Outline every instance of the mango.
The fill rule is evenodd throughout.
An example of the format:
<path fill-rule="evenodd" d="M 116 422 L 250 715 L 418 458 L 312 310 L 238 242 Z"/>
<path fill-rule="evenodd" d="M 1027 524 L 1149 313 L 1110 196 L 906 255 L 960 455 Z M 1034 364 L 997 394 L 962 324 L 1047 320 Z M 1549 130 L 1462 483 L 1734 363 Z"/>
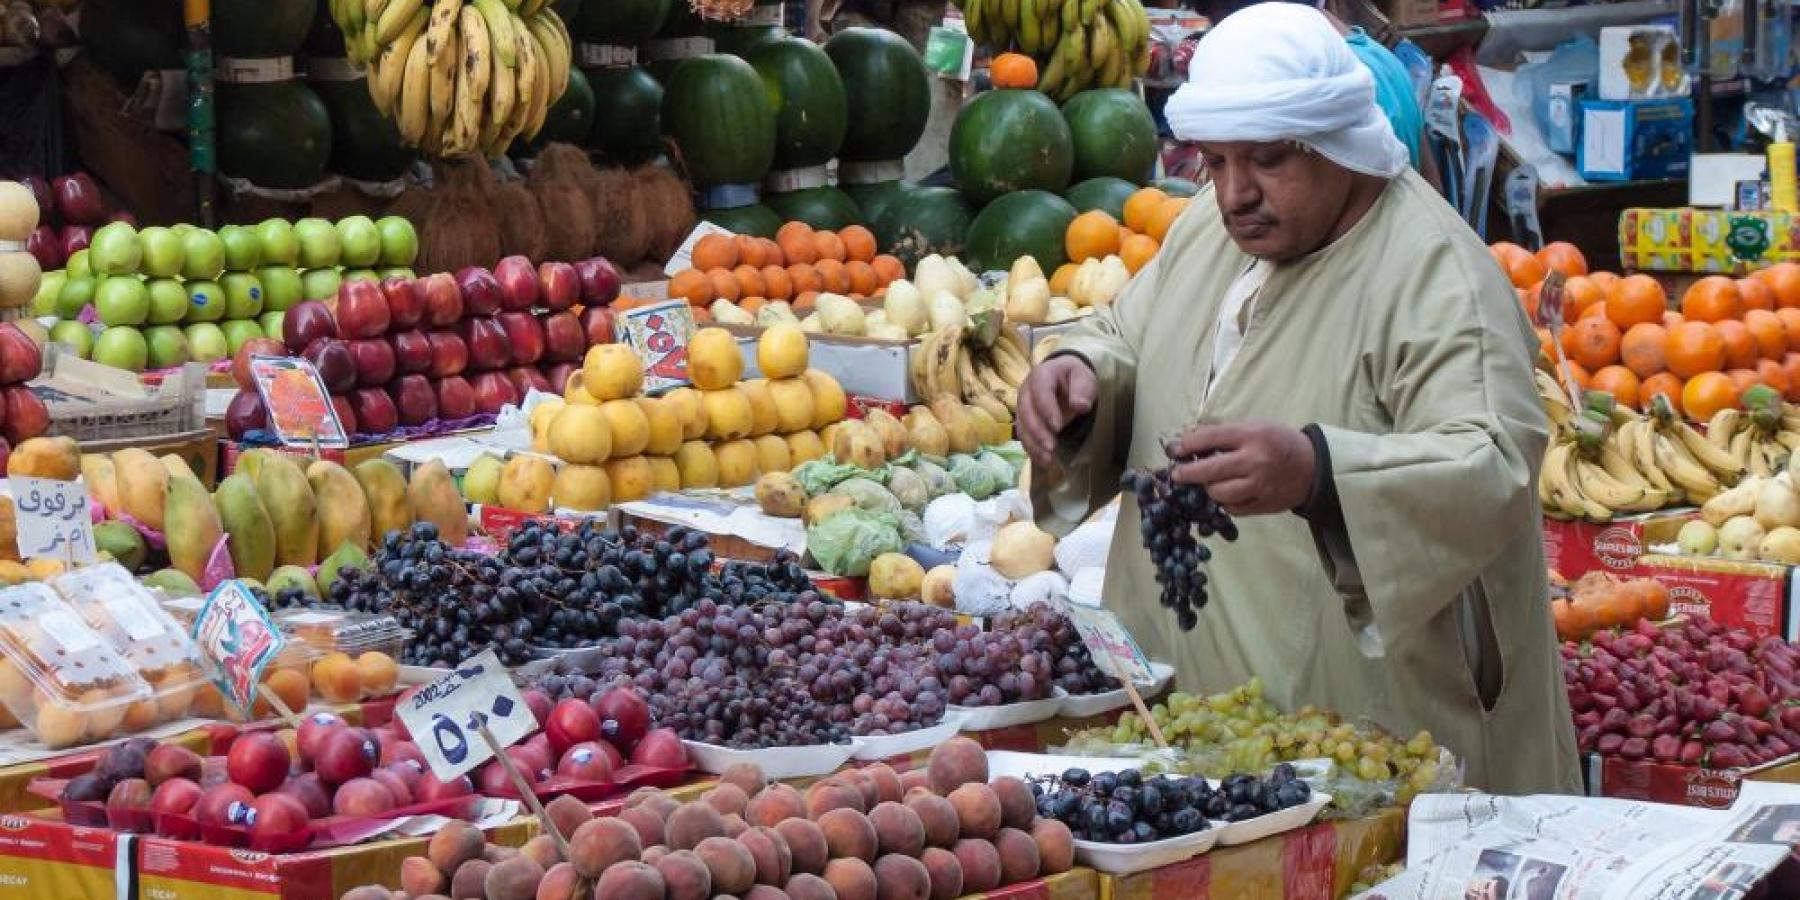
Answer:
<path fill-rule="evenodd" d="M 679 469 L 672 457 L 664 456 L 646 456 L 650 468 L 652 492 L 679 492 L 682 488 Z"/>
<path fill-rule="evenodd" d="M 16 512 L 11 497 L 0 497 L 0 560 L 20 561 L 20 557 L 17 545 L 17 529 Z"/>
<path fill-rule="evenodd" d="M 164 568 L 140 579 L 148 586 L 161 589 L 171 597 L 201 596 L 202 592 L 194 579 L 183 572 L 173 568 Z"/>
<path fill-rule="evenodd" d="M 374 529 L 371 535 L 377 543 L 392 531 L 408 531 L 414 520 L 414 513 L 409 500 L 406 481 L 394 464 L 384 459 L 376 458 L 359 463 L 353 472 L 367 499 Z"/>
<path fill-rule="evenodd" d="M 552 504 L 557 507 L 583 511 L 596 511 L 605 509 L 611 502 L 611 483 L 606 470 L 598 465 L 570 464 L 564 466 L 557 472 L 551 488 Z"/>
<path fill-rule="evenodd" d="M 502 461 L 496 456 L 484 454 L 476 459 L 465 472 L 461 486 L 464 495 L 470 502 L 485 505 L 498 505 L 498 489 L 503 467 Z"/>
<path fill-rule="evenodd" d="M 69 437 L 35 437 L 26 440 L 11 449 L 6 466 L 7 476 L 40 478 L 64 481 L 74 481 L 81 473 L 81 455 L 77 443 Z"/>
<path fill-rule="evenodd" d="M 186 477 L 198 481 L 198 476 L 189 465 L 185 459 L 176 454 L 170 453 L 157 458 L 172 478 L 177 477 Z"/>
<path fill-rule="evenodd" d="M 126 448 L 115 452 L 112 457 L 120 510 L 148 527 L 159 531 L 164 530 L 166 487 L 169 473 L 153 454 L 138 448 Z"/>
<path fill-rule="evenodd" d="M 114 465 L 110 457 L 103 454 L 82 454 L 80 462 L 81 474 L 90 496 L 103 505 L 109 514 L 119 511 L 119 495 L 116 482 Z"/>
<path fill-rule="evenodd" d="M 711 488 L 717 486 L 719 479 L 718 461 L 711 445 L 702 440 L 690 440 L 683 443 L 674 454 L 674 462 L 678 470 L 681 488 Z"/>
<path fill-rule="evenodd" d="M 241 452 L 237 458 L 233 470 L 233 474 L 240 473 L 248 475 L 254 484 L 260 476 L 260 472 L 264 462 L 271 458 L 278 457 L 292 461 L 289 457 L 267 448 L 253 448 Z"/>
<path fill-rule="evenodd" d="M 550 463 L 541 457 L 519 454 L 507 460 L 501 470 L 498 486 L 498 502 L 501 507 L 532 513 L 542 513 L 548 510 L 555 473 Z"/>
<path fill-rule="evenodd" d="M 271 596 L 291 588 L 299 590 L 303 595 L 314 598 L 320 597 L 317 582 L 309 571 L 304 567 L 296 565 L 284 565 L 275 568 L 266 581 L 267 589 Z"/>
<path fill-rule="evenodd" d="M 345 541 L 321 563 L 316 574 L 317 589 L 321 598 L 330 598 L 340 573 L 344 569 L 362 569 L 367 567 L 369 562 L 367 555 L 361 546 L 352 542 Z"/>
<path fill-rule="evenodd" d="M 447 467 L 439 460 L 433 460 L 415 469 L 408 485 L 407 495 L 417 520 L 432 522 L 438 529 L 440 540 L 452 547 L 460 547 L 467 539 L 469 528 L 469 516 L 462 497 Z"/>
<path fill-rule="evenodd" d="M 601 406 L 594 405 L 567 405 L 554 415 L 546 428 L 547 451 L 568 463 L 593 464 L 606 460 L 612 453 L 614 444 L 612 428 Z"/>
<path fill-rule="evenodd" d="M 221 482 L 214 496 L 214 500 L 224 532 L 228 535 L 228 546 L 237 578 L 266 579 L 275 566 L 276 552 L 276 535 L 271 517 L 248 475 L 238 473 L 228 477 Z"/>
<path fill-rule="evenodd" d="M 136 572 L 148 558 L 149 549 L 141 534 L 132 525 L 119 521 L 106 521 L 94 525 L 93 532 L 96 549 L 107 553 L 128 570 Z"/>
<path fill-rule="evenodd" d="M 211 497 L 196 478 L 170 477 L 166 489 L 164 531 L 171 565 L 200 583 L 204 583 L 206 566 L 223 533 L 223 527 Z"/>
<path fill-rule="evenodd" d="M 307 467 L 307 478 L 319 510 L 319 550 L 334 553 L 343 544 L 350 543 L 360 551 L 369 547 L 373 525 L 372 515 L 363 489 L 355 477 L 340 464 L 319 459 Z"/>
<path fill-rule="evenodd" d="M 310 566 L 318 561 L 320 524 L 317 505 L 312 488 L 297 462 L 283 454 L 265 453 L 251 476 L 258 496 L 262 499 L 274 527 L 275 543 L 275 564 L 282 565 Z M 240 459 L 238 473 L 243 474 L 245 470 Z"/>
<path fill-rule="evenodd" d="M 656 456 L 669 456 L 678 449 L 684 438 L 684 428 L 681 411 L 674 402 L 663 398 L 641 397 L 635 401 L 645 414 L 649 429 L 648 439 L 643 449 L 644 453 Z"/>

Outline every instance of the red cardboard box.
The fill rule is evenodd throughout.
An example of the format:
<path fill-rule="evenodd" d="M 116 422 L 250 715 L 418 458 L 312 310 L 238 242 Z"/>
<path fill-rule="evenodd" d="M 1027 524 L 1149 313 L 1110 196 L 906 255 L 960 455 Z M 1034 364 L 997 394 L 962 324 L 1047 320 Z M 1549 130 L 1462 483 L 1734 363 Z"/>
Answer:
<path fill-rule="evenodd" d="M 1620 575 L 1632 574 L 1639 559 L 1646 551 L 1645 529 L 1653 523 L 1666 522 L 1683 523 L 1698 516 L 1696 508 L 1674 511 L 1666 511 L 1600 524 L 1576 520 L 1564 520 L 1545 516 L 1543 520 L 1544 546 L 1547 566 L 1571 581 L 1592 571 L 1605 571 Z"/>
<path fill-rule="evenodd" d="M 1791 641 L 1800 638 L 1800 611 L 1794 593 L 1800 589 L 1800 580 L 1794 577 L 1794 567 L 1773 563 L 1644 553 L 1630 574 L 1654 578 L 1669 589 L 1672 614 L 1701 612 L 1724 625 L 1743 629 L 1756 636 L 1777 635 Z M 1685 518 L 1664 518 L 1645 523 L 1639 537 L 1646 546 L 1674 543 Z"/>
<path fill-rule="evenodd" d="M 1585 760 L 1587 791 L 1590 796 L 1657 802 L 1714 809 L 1725 809 L 1735 802 L 1743 780 L 1783 783 L 1800 783 L 1800 754 L 1748 769 L 1721 770 L 1692 767 L 1589 753 Z"/>
<path fill-rule="evenodd" d="M 0 897 L 60 898 L 127 898 L 133 837 L 104 829 L 80 827 L 36 816 L 0 815 Z"/>

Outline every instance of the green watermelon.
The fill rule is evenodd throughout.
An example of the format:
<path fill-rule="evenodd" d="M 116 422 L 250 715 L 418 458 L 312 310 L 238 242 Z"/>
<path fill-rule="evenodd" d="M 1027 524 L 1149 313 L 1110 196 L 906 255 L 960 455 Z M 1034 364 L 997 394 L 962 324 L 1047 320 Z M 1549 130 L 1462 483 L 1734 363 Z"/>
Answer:
<path fill-rule="evenodd" d="M 300 81 L 253 84 L 219 84 L 217 91 L 217 148 L 220 173 L 245 179 L 262 188 L 297 189 L 313 186 L 324 177 L 333 146 L 331 122 L 327 110 L 316 93 Z"/>
<path fill-rule="evenodd" d="M 747 206 L 707 210 L 699 212 L 699 218 L 738 234 L 774 239 L 783 223 L 781 217 L 764 205 L 755 204 Z"/>
<path fill-rule="evenodd" d="M 626 45 L 639 45 L 658 33 L 669 13 L 673 0 L 595 0 L 581 5 L 569 27 L 574 40 L 579 43 Z"/>
<path fill-rule="evenodd" d="M 851 225 L 864 223 L 865 219 L 861 210 L 847 194 L 835 187 L 823 186 L 785 193 L 765 193 L 762 198 L 764 204 L 785 221 L 802 221 L 816 229 L 835 231 Z"/>
<path fill-rule="evenodd" d="M 366 79 L 351 81 L 312 81 L 311 85 L 326 109 L 329 118 L 332 138 L 329 166 L 331 172 L 362 181 L 387 182 L 401 177 L 417 156 L 415 151 L 403 144 L 394 119 L 382 116 L 373 103 Z"/>
<path fill-rule="evenodd" d="M 580 145 L 586 143 L 595 120 L 596 99 L 588 79 L 580 69 L 570 69 L 566 90 L 546 111 L 544 123 L 539 133 L 530 143 L 535 149 L 551 142 L 562 142 Z"/>
<path fill-rule="evenodd" d="M 183 65 L 184 30 L 180 5 L 171 3 L 145 3 L 140 0 L 85 0 L 82 6 L 80 32 L 85 57 L 126 83 L 128 90 L 134 87 L 145 71 L 153 69 L 180 69 Z"/>
<path fill-rule="evenodd" d="M 1054 104 L 1045 95 L 1034 90 L 994 90 L 978 95 L 957 114 L 949 139 L 949 166 L 958 186 L 974 203 L 984 204 L 1003 194 L 1030 189 L 1059 192 L 1068 186 L 1074 162 L 1070 130 Z"/>
<path fill-rule="evenodd" d="M 1139 188 L 1129 181 L 1109 176 L 1100 176 L 1083 181 L 1069 187 L 1064 196 L 1079 213 L 1097 209 L 1107 212 L 1116 220 L 1123 220 L 1124 203 Z"/>
<path fill-rule="evenodd" d="M 637 165 L 652 160 L 662 153 L 660 114 L 664 93 L 662 85 L 641 67 L 583 69 L 583 73 L 595 99 L 591 127 L 586 140 L 586 147 L 606 162 L 621 165 Z"/>
<path fill-rule="evenodd" d="M 899 160 L 912 150 L 924 132 L 931 108 L 932 82 L 917 52 L 905 39 L 892 32 L 877 28 L 853 27 L 835 33 L 823 46 L 842 78 L 847 103 L 848 129 L 837 156 L 846 161 Z"/>
<path fill-rule="evenodd" d="M 767 25 L 737 25 L 727 23 L 714 26 L 711 31 L 716 51 L 747 58 L 765 43 L 785 37 L 785 31 L 779 27 Z"/>
<path fill-rule="evenodd" d="M 1199 187 L 1193 180 L 1175 177 L 1166 177 L 1152 181 L 1151 185 L 1162 190 L 1171 197 L 1191 197 L 1198 193 Z"/>
<path fill-rule="evenodd" d="M 291 56 L 304 45 L 312 27 L 314 15 L 322 7 L 316 0 L 212 0 L 212 47 L 217 56 L 239 58 L 258 58 Z M 83 15 L 84 26 L 89 17 Z"/>
<path fill-rule="evenodd" d="M 1024 190 L 1000 196 L 984 207 L 968 228 L 967 258 L 974 271 L 1007 270 L 1021 256 L 1032 255 L 1044 272 L 1051 273 L 1068 260 L 1065 251 L 1065 234 L 1076 213 L 1074 207 L 1057 195 L 1042 190 Z"/>
<path fill-rule="evenodd" d="M 1073 178 L 1082 179 L 1109 176 L 1141 184 L 1152 174 L 1159 148 L 1154 120 L 1142 99 L 1131 90 L 1108 88 L 1080 92 L 1066 102 L 1061 111 L 1071 133 L 1074 155 Z"/>
<path fill-rule="evenodd" d="M 966 237 L 974 217 L 974 211 L 960 192 L 948 187 L 926 187 L 907 190 L 891 199 L 874 223 L 872 229 L 881 252 L 894 255 L 910 270 L 922 258 L 931 254 L 960 255 L 964 252 Z"/>
<path fill-rule="evenodd" d="M 846 103 L 842 81 L 828 56 L 813 43 L 792 37 L 764 42 L 747 57 L 762 81 L 764 93 L 774 115 L 776 132 L 774 168 L 785 169 L 823 165 L 836 155 L 846 132 Z"/>
<path fill-rule="evenodd" d="M 765 98 L 763 85 L 754 68 L 740 58 L 721 54 L 707 54 L 683 60 L 663 94 L 662 129 L 675 141 L 691 183 L 701 186 L 729 184 L 759 184 L 772 167 L 775 151 L 776 117 Z"/>
<path fill-rule="evenodd" d="M 640 62 L 666 88 L 682 62 L 692 56 L 655 59 L 648 59 L 647 54 L 655 50 L 655 45 L 661 42 L 685 38 L 707 37 L 708 24 L 697 15 L 686 0 L 671 0 L 668 14 L 650 42 L 639 51 Z"/>
<path fill-rule="evenodd" d="M 858 204 L 865 222 L 872 223 L 878 219 L 890 203 L 910 190 L 910 186 L 899 180 L 892 180 L 862 184 L 839 184 L 840 189 Z"/>

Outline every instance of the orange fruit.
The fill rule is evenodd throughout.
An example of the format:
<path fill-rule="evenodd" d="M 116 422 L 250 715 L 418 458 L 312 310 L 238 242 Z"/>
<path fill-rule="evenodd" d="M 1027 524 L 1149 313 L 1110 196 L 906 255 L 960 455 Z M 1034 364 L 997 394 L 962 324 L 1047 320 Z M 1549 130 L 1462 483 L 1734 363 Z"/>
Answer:
<path fill-rule="evenodd" d="M 1552 362 L 1555 358 L 1554 342 L 1552 334 L 1548 328 L 1539 326 L 1533 328 L 1538 340 L 1540 358 Z"/>
<path fill-rule="evenodd" d="M 1606 318 L 1593 317 L 1583 319 L 1565 328 L 1563 335 L 1563 348 L 1568 357 L 1592 371 L 1618 362 L 1621 338 L 1619 328 Z"/>
<path fill-rule="evenodd" d="M 816 300 L 819 292 L 815 290 L 808 290 L 798 294 L 790 304 L 791 311 L 797 316 L 803 317 L 813 312 L 816 307 Z"/>
<path fill-rule="evenodd" d="M 1743 368 L 1733 368 L 1726 370 L 1725 374 L 1731 379 L 1734 390 L 1734 403 L 1739 403 L 1744 392 L 1760 383 L 1758 374 L 1755 369 Z"/>
<path fill-rule="evenodd" d="M 1607 297 L 1613 296 L 1623 279 L 1615 273 L 1603 271 L 1589 273 L 1585 277 L 1600 287 Z"/>
<path fill-rule="evenodd" d="M 1003 52 L 993 58 L 989 64 L 990 78 L 995 88 L 1006 88 L 1029 89 L 1036 86 L 1039 75 L 1037 63 L 1031 56 L 1013 52 Z"/>
<path fill-rule="evenodd" d="M 1775 292 L 1765 281 L 1754 278 L 1742 278 L 1735 281 L 1745 310 L 1773 310 L 1776 306 Z"/>
<path fill-rule="evenodd" d="M 1585 390 L 1590 386 L 1591 376 L 1588 369 L 1575 361 L 1570 360 L 1560 365 L 1565 370 L 1564 375 L 1558 379 L 1560 384 L 1564 379 L 1573 381 L 1578 390 Z"/>
<path fill-rule="evenodd" d="M 1640 385 L 1639 377 L 1630 369 L 1621 365 L 1608 365 L 1594 372 L 1590 380 L 1590 388 L 1612 394 L 1618 403 L 1634 407 L 1638 404 Z"/>
<path fill-rule="evenodd" d="M 1759 352 L 1763 357 L 1774 360 L 1780 360 L 1788 350 L 1789 340 L 1782 319 L 1775 313 L 1766 309 L 1750 309 L 1745 312 L 1742 322 L 1756 342 Z"/>
<path fill-rule="evenodd" d="M 816 292 L 822 289 L 822 282 L 816 268 L 810 264 L 790 264 L 787 269 L 795 295 L 799 296 L 808 292 Z"/>
<path fill-rule="evenodd" d="M 1578 315 L 1577 320 L 1596 318 L 1605 319 L 1608 317 L 1607 311 L 1608 305 L 1607 301 L 1602 301 L 1589 306 Z"/>
<path fill-rule="evenodd" d="M 1724 373 L 1714 371 L 1701 373 L 1690 379 L 1683 385 L 1681 409 L 1693 421 L 1708 421 L 1719 410 L 1736 406 L 1740 392 L 1736 390 L 1732 378 Z"/>
<path fill-rule="evenodd" d="M 1136 274 L 1152 260 L 1160 249 L 1160 242 L 1146 235 L 1138 234 L 1126 240 L 1120 249 L 1120 255 L 1129 272 Z"/>
<path fill-rule="evenodd" d="M 878 274 L 881 284 L 885 286 L 897 280 L 905 278 L 905 269 L 903 263 L 894 256 L 883 254 L 875 257 L 870 263 Z"/>
<path fill-rule="evenodd" d="M 300 668 L 283 668 L 270 673 L 264 679 L 264 686 L 273 693 L 292 711 L 297 713 L 304 709 L 311 694 L 311 683 L 305 671 Z M 274 714 L 273 706 L 259 700 L 256 706 L 256 714 L 261 716 Z"/>
<path fill-rule="evenodd" d="M 766 303 L 767 299 L 761 296 L 749 296 L 738 301 L 736 305 L 745 312 L 754 316 Z"/>
<path fill-rule="evenodd" d="M 774 240 L 767 238 L 758 238 L 757 242 L 761 246 L 763 254 L 763 265 L 786 266 L 784 254 L 780 247 Z"/>
<path fill-rule="evenodd" d="M 317 660 L 312 667 L 312 680 L 315 693 L 329 702 L 347 702 L 360 699 L 362 691 L 361 676 L 353 659 L 347 653 L 333 652 Z"/>
<path fill-rule="evenodd" d="M 765 294 L 765 288 L 760 269 L 752 265 L 745 264 L 735 268 L 732 273 L 737 284 L 739 296 L 761 296 Z"/>
<path fill-rule="evenodd" d="M 1132 236 L 1137 233 L 1121 224 L 1117 230 L 1118 240 L 1121 245 Z"/>
<path fill-rule="evenodd" d="M 765 265 L 760 272 L 764 289 L 764 294 L 768 299 L 785 300 L 792 296 L 793 286 L 792 281 L 786 269 L 777 265 Z"/>
<path fill-rule="evenodd" d="M 795 220 L 786 222 L 778 228 L 775 239 L 779 244 L 789 239 L 796 239 L 802 236 L 809 240 L 815 231 L 810 225 L 802 221 Z"/>
<path fill-rule="evenodd" d="M 778 235 L 777 242 L 787 266 L 813 263 L 819 256 L 810 228 L 803 232 L 788 230 L 791 225 L 800 225 L 805 228 L 804 223 L 788 223 Z"/>
<path fill-rule="evenodd" d="M 1593 280 L 1583 276 L 1576 276 L 1564 282 L 1563 301 L 1566 318 L 1577 318 L 1593 306 L 1609 299 L 1609 295 Z M 1535 296 L 1541 292 L 1541 285 L 1532 285 L 1515 289 L 1529 292 Z"/>
<path fill-rule="evenodd" d="M 824 291 L 842 294 L 850 291 L 850 280 L 844 264 L 837 259 L 826 257 L 819 260 L 815 265 Z M 830 233 L 821 231 L 822 236 Z M 831 237 L 835 240 L 836 236 L 832 233 Z"/>
<path fill-rule="evenodd" d="M 716 234 L 709 234 L 696 241 L 691 253 L 692 266 L 698 270 L 706 271 L 718 268 L 731 269 L 737 265 L 739 251 L 734 237 Z"/>
<path fill-rule="evenodd" d="M 814 232 L 812 240 L 817 255 L 822 260 L 828 259 L 840 262 L 846 260 L 846 248 L 844 242 L 836 233 L 827 231 Z"/>
<path fill-rule="evenodd" d="M 1145 233 L 1151 216 L 1160 205 L 1170 197 L 1159 188 L 1147 187 L 1134 192 L 1126 201 L 1123 208 L 1123 218 L 1125 226 L 1139 233 Z"/>
<path fill-rule="evenodd" d="M 1544 264 L 1535 256 L 1522 248 L 1514 248 L 1506 252 L 1501 259 L 1502 267 L 1515 287 L 1529 288 L 1542 282 L 1548 271 Z"/>
<path fill-rule="evenodd" d="M 876 239 L 870 230 L 860 225 L 852 225 L 839 230 L 838 235 L 845 248 L 849 261 L 869 262 L 876 256 Z"/>
<path fill-rule="evenodd" d="M 1800 308 L 1781 307 L 1773 311 L 1783 326 L 1788 345 L 1796 350 L 1800 350 Z"/>
<path fill-rule="evenodd" d="M 742 295 L 736 278 L 731 271 L 723 268 L 712 268 L 705 273 L 710 280 L 715 298 L 735 301 Z"/>
<path fill-rule="evenodd" d="M 690 305 L 701 306 L 710 303 L 714 298 L 711 281 L 705 273 L 694 269 L 687 269 L 676 273 L 670 280 L 668 289 L 669 297 L 685 299 Z"/>
<path fill-rule="evenodd" d="M 1755 369 L 1758 382 L 1767 385 L 1786 397 L 1793 389 L 1792 381 L 1782 363 L 1773 359 L 1758 359 Z"/>
<path fill-rule="evenodd" d="M 1667 369 L 1665 350 L 1667 331 L 1660 324 L 1642 323 L 1631 327 L 1625 333 L 1621 341 L 1620 353 L 1623 364 L 1641 378 L 1647 378 Z"/>
<path fill-rule="evenodd" d="M 1783 397 L 1790 402 L 1800 401 L 1800 352 L 1788 352 L 1780 363 L 1788 381 L 1788 390 Z"/>
<path fill-rule="evenodd" d="M 1691 320 L 1706 322 L 1716 322 L 1739 318 L 1743 312 L 1742 300 L 1734 280 L 1722 276 L 1708 276 L 1691 285 L 1681 299 L 1681 312 Z M 1651 279 L 1644 275 L 1633 275 L 1633 279 Z"/>
<path fill-rule="evenodd" d="M 1049 286 L 1051 294 L 1055 296 L 1066 296 L 1069 288 L 1073 281 L 1079 269 L 1079 265 L 1075 263 L 1065 263 L 1056 269 L 1049 279 Z"/>
<path fill-rule="evenodd" d="M 1160 242 L 1164 240 L 1175 221 L 1186 208 L 1190 201 L 1188 197 L 1167 199 L 1153 211 L 1144 231 L 1149 236 Z"/>
<path fill-rule="evenodd" d="M 1725 365 L 1725 342 L 1714 326 L 1701 322 L 1684 322 L 1668 330 L 1665 356 L 1669 371 L 1684 379 L 1690 379 L 1705 372 L 1716 372 Z"/>
<path fill-rule="evenodd" d="M 1647 283 L 1625 278 L 1614 296 L 1609 296 L 1605 301 L 1608 317 L 1623 330 L 1638 324 L 1659 323 L 1666 308 L 1666 299 L 1660 287 L 1652 280 Z M 1571 281 L 1587 279 L 1577 277 Z"/>
<path fill-rule="evenodd" d="M 382 696 L 392 691 L 397 683 L 398 673 L 397 666 L 393 658 L 386 654 L 376 651 L 367 651 L 356 657 L 355 663 L 361 677 L 363 689 L 369 696 Z"/>
<path fill-rule="evenodd" d="M 879 279 L 874 269 L 868 262 L 854 260 L 844 265 L 848 278 L 849 288 L 852 292 L 865 295 L 871 294 L 880 287 Z"/>
<path fill-rule="evenodd" d="M 1107 212 L 1100 210 L 1092 210 L 1076 216 L 1070 223 L 1065 233 L 1065 250 L 1068 259 L 1076 263 L 1117 253 L 1120 245 L 1119 225 Z"/>
<path fill-rule="evenodd" d="M 1666 398 L 1678 414 L 1682 409 L 1681 396 L 1684 384 L 1681 379 L 1669 372 L 1663 372 L 1645 379 L 1640 383 L 1639 398 L 1643 408 L 1648 409 L 1652 397 L 1661 395 Z"/>
<path fill-rule="evenodd" d="M 758 268 L 765 264 L 764 258 L 765 254 L 760 238 L 746 235 L 737 235 L 734 241 L 738 254 L 738 264 Z"/>
<path fill-rule="evenodd" d="M 1566 278 L 1586 275 L 1588 271 L 1587 262 L 1579 250 L 1572 244 L 1558 241 L 1548 244 L 1538 251 L 1535 258 L 1549 270 L 1560 272 Z"/>
<path fill-rule="evenodd" d="M 1752 368 L 1759 354 L 1756 340 L 1741 321 L 1733 320 L 1727 320 L 1713 323 L 1724 343 L 1725 351 L 1725 369 L 1743 369 Z"/>
<path fill-rule="evenodd" d="M 1515 292 L 1529 321 L 1536 322 L 1540 304 L 1540 292 L 1535 289 L 1525 289 L 1515 288 Z"/>
<path fill-rule="evenodd" d="M 1800 308 L 1800 264 L 1789 262 L 1782 262 L 1758 272 L 1755 277 L 1770 287 L 1774 294 L 1777 308 Z"/>

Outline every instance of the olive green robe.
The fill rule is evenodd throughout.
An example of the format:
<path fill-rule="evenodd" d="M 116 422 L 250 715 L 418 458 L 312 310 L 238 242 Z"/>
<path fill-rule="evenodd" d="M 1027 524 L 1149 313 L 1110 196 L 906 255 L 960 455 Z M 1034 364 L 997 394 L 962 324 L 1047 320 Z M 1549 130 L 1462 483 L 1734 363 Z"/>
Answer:
<path fill-rule="evenodd" d="M 1118 493 L 1122 468 L 1166 465 L 1160 442 L 1196 423 L 1264 419 L 1298 427 L 1317 422 L 1326 438 L 1345 527 L 1327 532 L 1292 514 L 1243 518 L 1236 543 L 1211 538 L 1210 601 L 1186 634 L 1158 602 L 1159 588 L 1140 538 L 1136 505 L 1127 492 L 1107 562 L 1105 599 L 1153 656 L 1174 663 L 1182 689 L 1217 692 L 1259 675 L 1269 698 L 1286 710 L 1312 704 L 1349 716 L 1367 716 L 1404 736 L 1424 728 L 1465 762 L 1468 785 L 1503 793 L 1580 792 L 1578 759 L 1548 602 L 1536 478 L 1548 431 L 1530 371 L 1534 337 L 1511 288 L 1479 240 L 1413 171 L 1390 181 L 1371 211 L 1340 240 L 1306 258 L 1278 266 L 1254 302 L 1240 352 L 1206 396 L 1219 303 L 1233 279 L 1252 262 L 1229 238 L 1209 189 L 1194 198 L 1159 253 L 1112 304 L 1068 335 L 1057 350 L 1085 357 L 1100 377 L 1099 400 L 1089 420 L 1064 432 L 1057 473 L 1032 472 L 1033 505 L 1041 527 L 1062 534 Z"/>

